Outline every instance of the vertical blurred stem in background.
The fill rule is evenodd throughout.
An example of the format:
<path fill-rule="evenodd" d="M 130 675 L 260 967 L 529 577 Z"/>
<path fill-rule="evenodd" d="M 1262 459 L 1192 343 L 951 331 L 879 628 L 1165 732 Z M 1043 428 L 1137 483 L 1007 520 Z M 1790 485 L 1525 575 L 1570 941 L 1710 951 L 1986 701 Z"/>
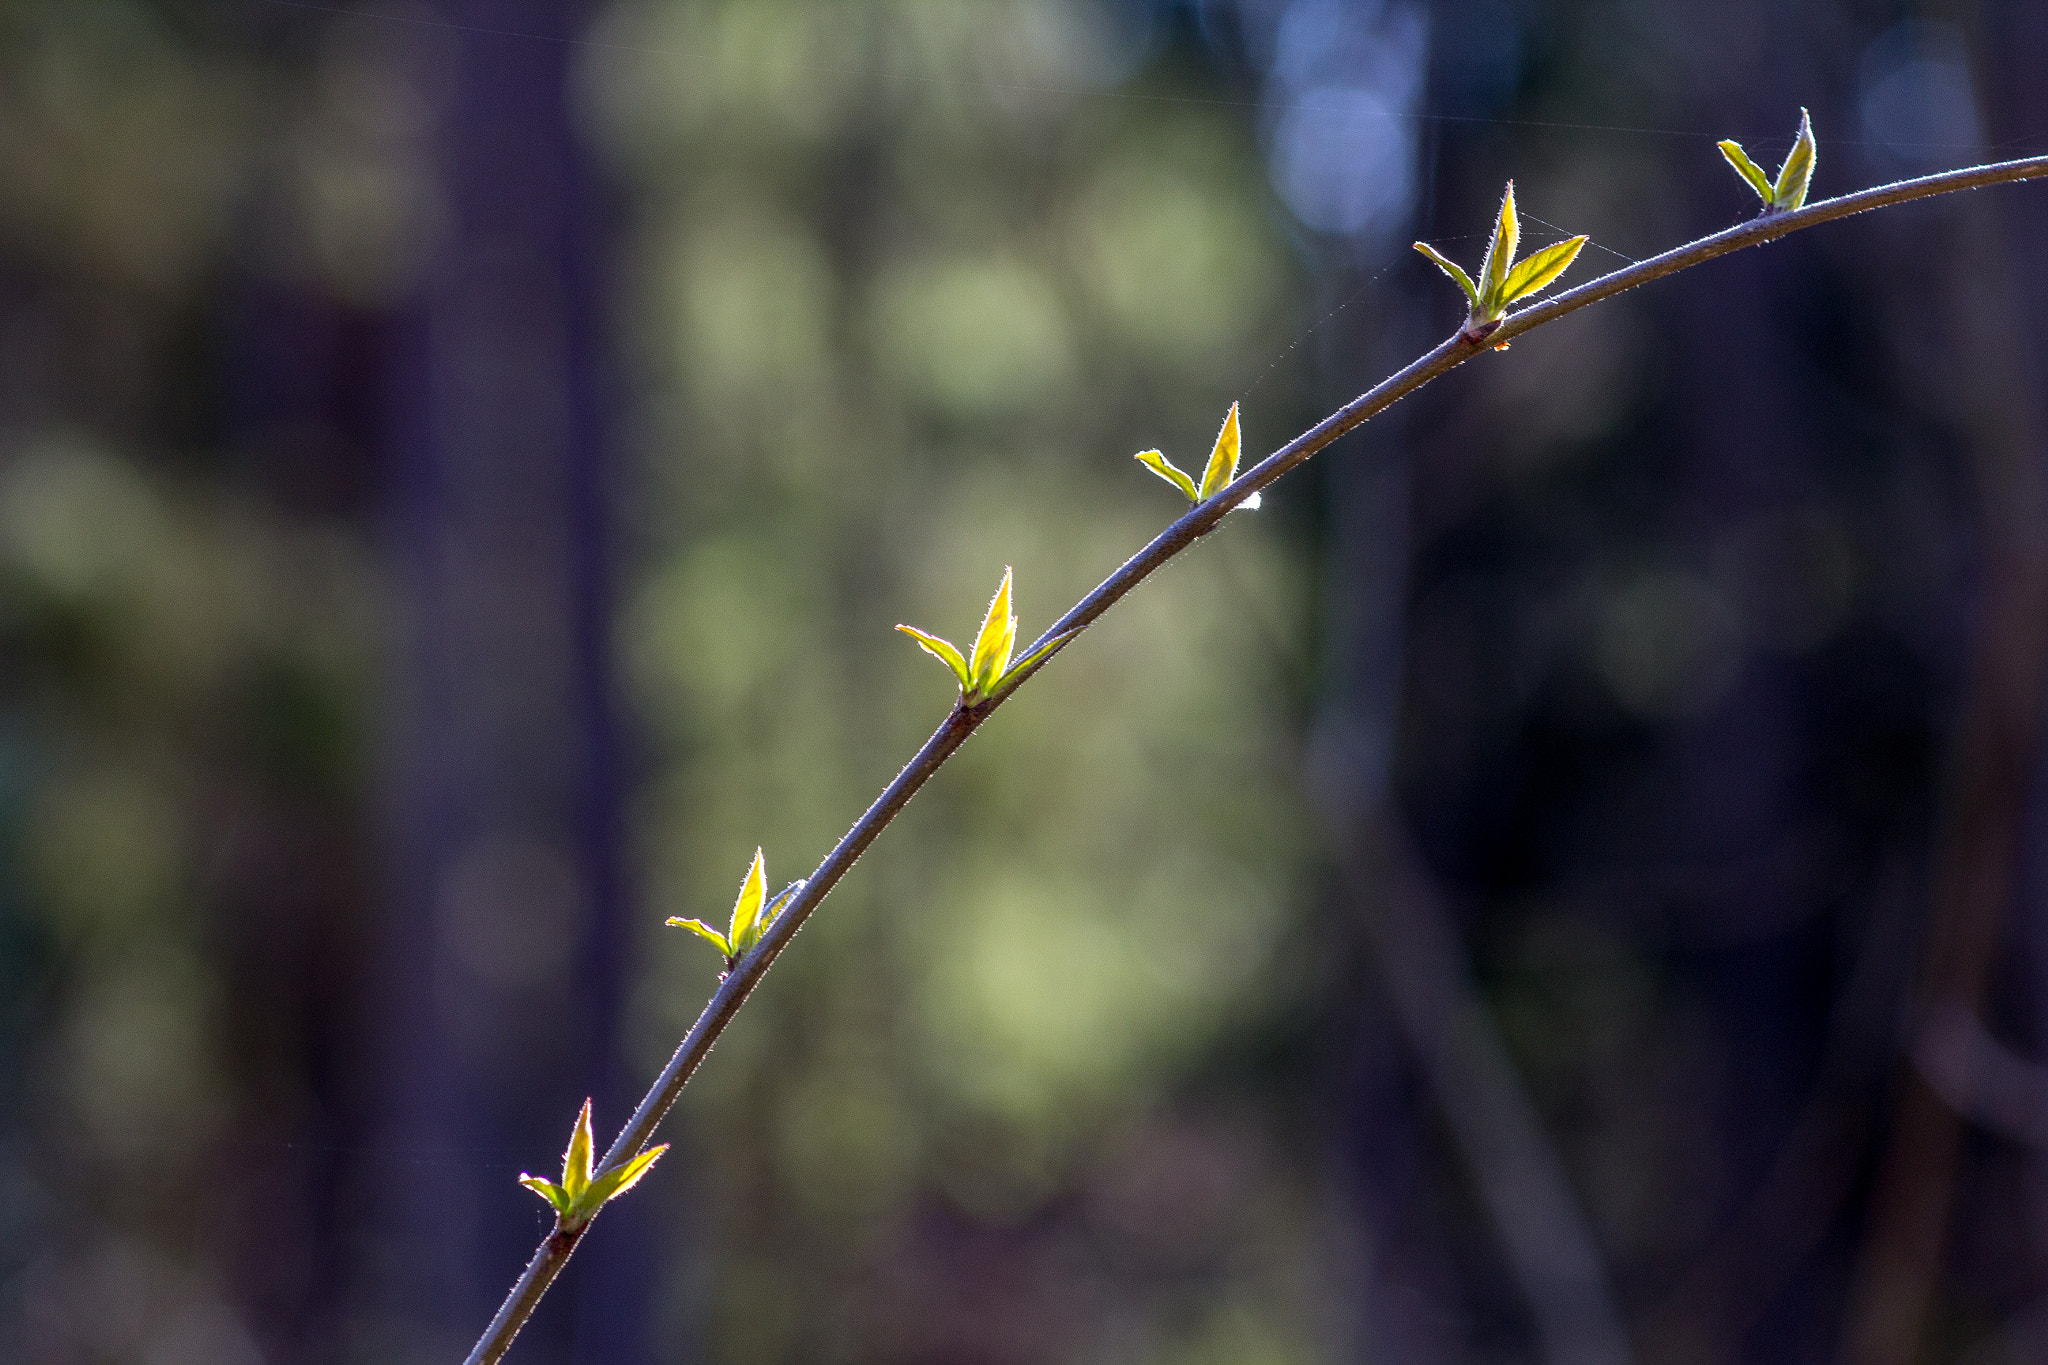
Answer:
<path fill-rule="evenodd" d="M 2015 890 L 2023 821 L 2042 739 L 2041 712 L 2048 668 L 2048 413 L 2044 415 L 2043 357 L 2027 296 L 2044 256 L 2037 242 L 2014 249 L 2004 237 L 1998 200 L 1970 195 L 1958 205 L 1959 247 L 1943 260 L 1955 347 L 1952 368 L 1933 386 L 1951 396 L 1953 419 L 1967 441 L 1977 517 L 1976 610 L 1969 663 L 1948 754 L 1931 873 L 1931 902 L 1894 1102 L 1848 1319 L 1846 1365 L 1905 1365 L 1922 1356 L 1952 1208 L 1963 1119 L 1930 1088 L 1911 1062 L 1922 1034 L 1952 1010 L 1975 1019 L 1987 1005 L 1996 955 Z"/>
<path fill-rule="evenodd" d="M 622 1114 L 614 1057 L 621 996 L 620 779 L 612 699 L 606 469 L 602 431 L 605 227 L 593 170 L 568 106 L 573 46 L 422 26 L 380 37 L 406 56 L 432 123 L 436 178 L 446 217 L 418 293 L 398 319 L 390 381 L 390 533 L 411 611 L 399 649 L 401 719 L 390 770 L 398 868 L 388 948 L 387 1058 L 394 1146 L 468 1152 L 545 1151 L 561 1142 L 562 1116 L 595 1088 L 599 1113 Z M 500 1197 L 505 1171 L 488 1160 L 410 1168 L 397 1182 L 407 1206 L 381 1226 L 407 1232 L 370 1299 L 397 1321 L 456 1336 L 489 1311 L 533 1229 L 532 1209 Z M 640 1306 L 614 1302 L 554 1315 L 539 1329 L 548 1352 L 623 1363 L 639 1359 Z M 585 6 L 523 0 L 491 10 L 502 28 L 568 36 L 582 31 Z M 626 1216 L 583 1296 L 635 1294 L 635 1216 Z M 477 12 L 448 5 L 439 19 L 473 21 Z"/>
<path fill-rule="evenodd" d="M 1331 848 L 1343 894 L 1361 916 L 1392 1012 L 1466 1165 L 1536 1328 L 1544 1359 L 1555 1365 L 1627 1365 L 1635 1358 L 1602 1255 L 1563 1165 L 1466 964 L 1463 946 L 1436 886 L 1395 820 L 1382 810 L 1347 829 L 1332 829 Z"/>
<path fill-rule="evenodd" d="M 1472 974 L 1462 933 L 1389 796 L 1390 767 L 1402 706 L 1408 612 L 1411 496 L 1404 423 L 1392 413 L 1369 447 L 1325 474 L 1333 524 L 1329 578 L 1346 585 L 1330 627 L 1333 680 L 1306 759 L 1311 805 L 1319 812 L 1345 918 L 1358 924 L 1392 1021 L 1455 1143 L 1527 1311 L 1544 1360 L 1553 1365 L 1627 1365 L 1635 1358 L 1599 1245 L 1554 1144 Z M 1386 1355 L 1407 1360 L 1427 1354 L 1423 1342 L 1405 1339 L 1402 1310 L 1388 1303 L 1376 1313 Z M 1376 353 L 1387 343 L 1366 341 L 1361 348 Z"/>

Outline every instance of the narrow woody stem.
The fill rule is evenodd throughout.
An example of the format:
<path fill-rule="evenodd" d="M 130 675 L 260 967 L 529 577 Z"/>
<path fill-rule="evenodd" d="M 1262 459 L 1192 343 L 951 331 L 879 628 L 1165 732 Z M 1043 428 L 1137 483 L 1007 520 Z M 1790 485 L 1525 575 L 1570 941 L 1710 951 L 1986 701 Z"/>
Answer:
<path fill-rule="evenodd" d="M 1221 492 L 1175 521 L 1050 626 L 1031 649 L 1064 632 L 1085 628 L 1171 558 L 1214 529 L 1227 513 L 1375 415 L 1473 356 L 1593 303 L 1720 256 L 1867 210 L 1988 185 L 2048 177 L 2048 156 L 1956 170 L 1881 186 L 1782 213 L 1770 213 L 1606 275 L 1515 313 L 1480 342 L 1454 335 L 1256 464 Z M 828 855 L 770 927 L 758 946 L 724 977 L 711 999 L 603 1159 L 599 1174 L 629 1159 L 645 1147 L 683 1088 L 764 974 L 832 888 L 918 791 L 987 717 L 1017 689 L 1013 688 L 972 706 L 958 705 Z M 556 1230 L 544 1240 L 464 1365 L 490 1365 L 500 1359 L 572 1252 L 587 1225 L 571 1234 Z"/>

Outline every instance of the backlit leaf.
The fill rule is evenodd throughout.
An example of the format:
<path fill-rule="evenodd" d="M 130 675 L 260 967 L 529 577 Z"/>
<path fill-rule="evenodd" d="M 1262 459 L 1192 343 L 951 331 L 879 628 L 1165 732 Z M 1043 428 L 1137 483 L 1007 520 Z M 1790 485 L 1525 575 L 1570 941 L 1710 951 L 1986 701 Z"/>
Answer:
<path fill-rule="evenodd" d="M 924 650 L 946 664 L 955 676 L 963 692 L 970 690 L 972 683 L 967 663 L 957 648 L 951 642 L 908 625 L 899 624 L 894 628 L 914 638 Z"/>
<path fill-rule="evenodd" d="M 1489 243 L 1480 292 L 1480 309 L 1486 318 L 1496 317 L 1505 306 L 1503 290 L 1519 245 L 1519 221 L 1515 201 L 1513 181 L 1507 183 L 1495 229 Z"/>
<path fill-rule="evenodd" d="M 572 1203 L 564 1190 L 552 1183 L 523 1172 L 519 1177 L 519 1183 L 539 1194 L 549 1202 L 559 1216 L 568 1215 Z"/>
<path fill-rule="evenodd" d="M 1572 262 L 1589 238 L 1582 235 L 1546 248 L 1533 254 L 1512 269 L 1505 284 L 1503 304 L 1511 303 L 1540 291 L 1558 277 Z"/>
<path fill-rule="evenodd" d="M 1802 108 L 1801 122 L 1796 141 L 1780 171 L 1772 196 L 1775 207 L 1784 211 L 1797 209 L 1804 204 L 1817 158 L 1817 146 L 1807 109 Z"/>
<path fill-rule="evenodd" d="M 586 1201 L 593 1215 L 597 1207 L 628 1190 L 642 1178 L 657 1160 L 669 1148 L 667 1143 L 640 1153 L 618 1167 L 601 1175 L 593 1185 Z"/>
<path fill-rule="evenodd" d="M 735 957 L 752 947 L 757 937 L 757 923 L 765 902 L 765 863 L 762 849 L 757 849 L 733 908 L 728 938 Z"/>
<path fill-rule="evenodd" d="M 1060 648 L 1083 631 L 1086 627 L 1077 627 L 1052 638 L 1011 667 L 998 684 L 998 690 L 1007 690 L 1021 684 L 1030 673 L 1047 660 Z"/>
<path fill-rule="evenodd" d="M 573 1129 L 571 1138 L 564 1156 L 562 1188 L 572 1204 L 580 1198 L 589 1184 L 594 1146 L 591 1123 L 591 1101 L 586 1099 Z"/>
<path fill-rule="evenodd" d="M 770 901 L 759 920 L 757 938 L 763 936 L 786 907 L 807 886 L 807 879 L 798 879 L 788 885 Z"/>
<path fill-rule="evenodd" d="M 1002 581 L 991 602 L 975 643 L 970 670 L 970 693 L 985 697 L 1006 671 L 1015 640 L 1016 620 L 1011 608 L 1012 586 L 1012 570 L 1007 566 Z"/>
<path fill-rule="evenodd" d="M 1200 499 L 1204 501 L 1224 488 L 1235 479 L 1241 452 L 1239 417 L 1239 405 L 1234 401 L 1227 413 L 1213 448 L 1199 489 Z"/>
<path fill-rule="evenodd" d="M 1429 245 L 1420 241 L 1413 243 L 1414 249 L 1423 254 L 1459 285 L 1466 295 L 1471 308 L 1476 311 L 1479 305 L 1479 293 L 1472 280 L 1461 267 Z"/>
<path fill-rule="evenodd" d="M 1158 449 L 1138 452 L 1134 458 L 1143 463 L 1161 478 L 1174 485 L 1192 502 L 1200 502 L 1200 496 L 1192 477 L 1168 461 Z"/>
<path fill-rule="evenodd" d="M 735 956 L 731 943 L 725 935 L 700 920 L 673 917 L 666 920 L 667 926 L 684 928 L 697 934 L 713 944 L 727 959 Z"/>
<path fill-rule="evenodd" d="M 1717 144 L 1724 157 L 1753 189 L 1767 206 L 1774 202 L 1774 191 L 1770 180 L 1764 171 L 1749 158 L 1740 144 L 1732 140 L 1723 140 Z"/>

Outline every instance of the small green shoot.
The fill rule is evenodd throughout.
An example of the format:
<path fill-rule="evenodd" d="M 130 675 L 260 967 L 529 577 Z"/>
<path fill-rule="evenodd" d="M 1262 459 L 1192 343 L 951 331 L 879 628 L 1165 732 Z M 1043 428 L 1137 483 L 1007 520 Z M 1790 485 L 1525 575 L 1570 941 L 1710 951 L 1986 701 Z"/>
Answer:
<path fill-rule="evenodd" d="M 1174 465 L 1158 449 L 1139 452 L 1134 458 L 1143 463 L 1157 475 L 1177 488 L 1193 503 L 1198 504 L 1220 492 L 1235 480 L 1241 453 L 1241 442 L 1238 404 L 1233 402 L 1220 429 L 1201 483 L 1197 485 L 1191 476 Z M 1237 504 L 1232 510 L 1253 510 L 1261 504 L 1261 494 L 1255 492 Z"/>
<path fill-rule="evenodd" d="M 1807 109 L 1802 108 L 1800 126 L 1793 146 L 1774 181 L 1768 178 L 1760 167 L 1747 156 L 1740 144 L 1732 140 L 1724 140 L 1717 144 L 1724 157 L 1760 197 L 1765 215 L 1793 211 L 1804 205 L 1817 159 L 1817 145 Z"/>
<path fill-rule="evenodd" d="M 1542 249 L 1516 264 L 1515 258 L 1519 245 L 1519 224 L 1513 182 L 1509 180 L 1478 284 L 1460 267 L 1426 243 L 1416 242 L 1414 247 L 1442 269 L 1461 288 L 1468 300 L 1468 317 L 1461 334 L 1469 341 L 1481 342 L 1496 329 L 1511 305 L 1542 291 L 1567 269 L 1588 239 L 1584 234 Z M 1495 349 L 1507 349 L 1504 342 Z"/>
<path fill-rule="evenodd" d="M 594 1150 L 590 1101 L 586 1098 L 563 1158 L 562 1182 L 558 1185 L 523 1172 L 518 1182 L 544 1197 L 556 1211 L 560 1230 L 570 1233 L 581 1229 L 606 1202 L 634 1186 L 668 1148 L 666 1144 L 640 1152 L 625 1163 L 593 1176 L 592 1166 Z"/>
<path fill-rule="evenodd" d="M 969 659 L 951 642 L 914 627 L 900 624 L 895 628 L 915 639 L 922 649 L 945 663 L 958 682 L 963 704 L 972 706 L 1007 692 L 1079 632 L 1080 628 L 1061 633 L 1013 665 L 1010 658 L 1015 645 L 1017 622 L 1012 609 L 1012 571 L 1006 567 L 1004 577 L 989 607 Z"/>
<path fill-rule="evenodd" d="M 771 902 L 765 895 L 765 863 L 762 851 L 758 847 L 732 911 L 729 931 L 722 933 L 701 920 L 672 917 L 666 921 L 667 925 L 686 929 L 709 941 L 724 955 L 726 970 L 731 970 L 759 941 L 786 905 L 806 883 L 801 879 L 785 887 Z"/>

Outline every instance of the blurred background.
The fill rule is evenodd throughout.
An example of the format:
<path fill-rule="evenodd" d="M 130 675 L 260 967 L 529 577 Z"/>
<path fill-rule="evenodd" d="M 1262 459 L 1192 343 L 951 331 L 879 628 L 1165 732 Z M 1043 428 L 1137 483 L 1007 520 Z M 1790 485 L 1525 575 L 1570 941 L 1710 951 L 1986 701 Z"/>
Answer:
<path fill-rule="evenodd" d="M 890 625 L 969 635 L 1006 564 L 1031 636 L 1181 509 L 1129 456 L 1153 445 L 1198 468 L 1231 400 L 1261 456 L 1450 331 L 1464 305 L 1409 241 L 1475 262 L 1511 175 L 1531 245 L 1592 233 L 1567 285 L 1754 213 L 1715 138 L 1777 166 L 1806 105 L 1821 139 L 1815 195 L 2048 147 L 2048 10 L 2030 0 L 997 0 L 820 4 L 786 0 L 0 0 L 0 1356 L 37 1365 L 456 1361 L 549 1225 L 518 1173 L 552 1173 L 580 1101 L 614 1132 L 715 984 L 716 956 L 662 918 L 722 918 L 757 843 L 775 885 L 808 871 L 947 709 L 951 684 Z M 676 1150 L 591 1236 L 513 1351 L 522 1362 L 1792 1363 L 2009 1365 L 2048 1358 L 2048 802 L 2041 716 L 2048 628 L 2048 188 L 2019 185 L 1908 206 L 1740 254 L 1589 310 L 1460 370 L 1337 446 L 1124 603 L 973 740 L 864 859 L 756 994 L 664 1129 Z"/>

